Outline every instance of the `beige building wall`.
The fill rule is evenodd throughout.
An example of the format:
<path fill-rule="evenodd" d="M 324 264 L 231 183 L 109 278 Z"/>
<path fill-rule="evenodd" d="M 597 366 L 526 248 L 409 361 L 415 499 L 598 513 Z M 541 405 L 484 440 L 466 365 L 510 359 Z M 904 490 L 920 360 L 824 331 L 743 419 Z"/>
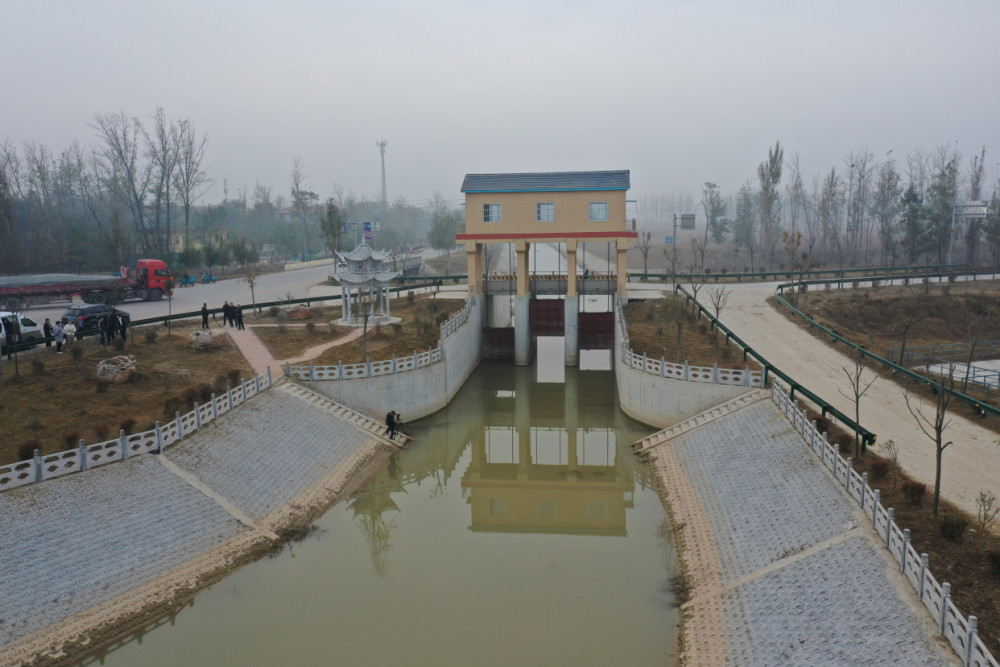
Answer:
<path fill-rule="evenodd" d="M 466 235 L 484 235 L 512 238 L 538 238 L 537 234 L 550 234 L 561 239 L 599 233 L 614 232 L 613 237 L 626 230 L 626 192 L 622 190 L 597 191 L 496 193 L 466 193 Z M 606 202 L 608 206 L 608 221 L 591 221 L 589 215 L 590 202 Z M 554 204 L 554 221 L 537 222 L 536 204 Z M 501 204 L 501 222 L 484 222 L 484 204 Z"/>

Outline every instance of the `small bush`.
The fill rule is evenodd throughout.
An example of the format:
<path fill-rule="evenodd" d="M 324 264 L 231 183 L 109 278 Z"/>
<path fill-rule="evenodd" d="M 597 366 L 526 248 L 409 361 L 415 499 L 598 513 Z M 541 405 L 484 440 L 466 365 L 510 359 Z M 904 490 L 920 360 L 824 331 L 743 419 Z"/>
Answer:
<path fill-rule="evenodd" d="M 276 318 L 281 311 L 280 307 L 275 305 L 276 306 L 271 306 L 268 311 L 271 316 Z"/>
<path fill-rule="evenodd" d="M 953 274 L 948 276 L 948 282 L 951 283 L 955 283 L 957 278 L 957 276 Z"/>
<path fill-rule="evenodd" d="M 1000 576 L 1000 551 L 989 551 L 986 555 L 987 562 L 990 564 L 990 570 L 993 575 Z"/>
<path fill-rule="evenodd" d="M 415 295 L 413 291 L 408 291 L 406 298 L 407 302 L 411 305 L 415 300 Z"/>
<path fill-rule="evenodd" d="M 798 288 L 799 293 L 806 293 L 808 290 L 808 285 L 806 284 L 800 284 Z"/>
<path fill-rule="evenodd" d="M 26 441 L 19 445 L 17 450 L 18 460 L 27 460 L 33 458 L 36 448 L 41 454 L 43 448 L 40 439 L 34 438 Z"/>
<path fill-rule="evenodd" d="M 890 465 L 887 461 L 881 461 L 877 460 L 872 462 L 869 471 L 870 477 L 874 480 L 880 480 L 884 479 L 888 476 Z"/>
<path fill-rule="evenodd" d="M 135 384 L 139 384 L 149 379 L 149 376 L 140 370 L 134 370 L 129 377 L 129 382 Z"/>
<path fill-rule="evenodd" d="M 848 435 L 842 435 L 837 438 L 838 449 L 841 454 L 849 454 L 853 452 L 855 444 L 853 436 Z"/>
<path fill-rule="evenodd" d="M 213 385 L 213 389 L 216 394 L 220 395 L 225 392 L 229 384 L 227 379 L 225 375 L 220 375 L 215 378 Z"/>
<path fill-rule="evenodd" d="M 402 331 L 402 324 L 397 322 L 392 324 L 393 333 L 399 335 Z"/>
<path fill-rule="evenodd" d="M 165 417 L 169 419 L 174 417 L 175 413 L 179 411 L 182 406 L 183 402 L 181 398 L 177 396 L 168 397 L 164 402 L 164 408 L 163 412 Z"/>
<path fill-rule="evenodd" d="M 134 418 L 129 417 L 122 420 L 119 426 L 120 430 L 124 431 L 126 435 L 131 435 L 135 426 L 138 421 Z"/>
<path fill-rule="evenodd" d="M 147 343 L 151 344 L 155 343 L 158 334 L 155 328 L 147 328 L 145 331 L 144 336 Z"/>
<path fill-rule="evenodd" d="M 228 379 L 231 386 L 235 386 L 239 385 L 242 381 L 242 377 L 243 373 L 240 369 L 231 369 L 227 374 Z"/>
<path fill-rule="evenodd" d="M 108 440 L 110 435 L 110 428 L 105 424 L 97 424 L 93 426 L 93 431 L 97 442 Z"/>
<path fill-rule="evenodd" d="M 125 347 L 125 340 L 122 338 L 117 338 L 112 342 L 112 346 L 115 351 L 123 351 Z"/>
<path fill-rule="evenodd" d="M 955 515 L 945 515 L 940 522 L 940 533 L 942 537 L 950 541 L 960 543 L 962 542 L 968 526 L 968 522 L 965 519 Z"/>
<path fill-rule="evenodd" d="M 211 401 L 213 390 L 212 384 L 207 383 L 201 383 L 198 388 L 200 394 L 200 398 L 202 402 L 207 402 Z"/>
<path fill-rule="evenodd" d="M 40 376 L 44 374 L 45 368 L 45 363 L 40 359 L 34 358 L 31 360 L 32 374 L 35 376 Z"/>
<path fill-rule="evenodd" d="M 910 284 L 910 278 L 908 277 L 904 277 L 903 281 L 903 285 L 905 286 L 909 286 Z"/>
<path fill-rule="evenodd" d="M 922 505 L 926 489 L 926 485 L 918 482 L 907 482 L 903 484 L 902 489 L 905 499 L 911 506 L 916 507 Z"/>
<path fill-rule="evenodd" d="M 306 323 L 305 328 L 307 332 L 310 336 L 314 334 L 316 328 L 316 324 L 313 322 L 310 322 Z"/>
<path fill-rule="evenodd" d="M 945 296 L 949 295 L 951 290 L 951 286 L 947 284 L 943 286 L 942 287 L 942 292 Z"/>
<path fill-rule="evenodd" d="M 188 387 L 182 392 L 181 396 L 186 406 L 193 408 L 195 402 L 199 401 L 201 394 L 199 387 Z"/>
<path fill-rule="evenodd" d="M 105 379 L 101 379 L 96 381 L 95 386 L 96 393 L 102 394 L 107 393 L 109 387 L 111 383 Z"/>
<path fill-rule="evenodd" d="M 831 427 L 831 421 L 828 417 L 821 416 L 816 419 L 816 426 L 817 430 L 821 433 L 828 433 Z"/>
<path fill-rule="evenodd" d="M 830 283 L 825 283 L 824 286 L 824 290 L 827 291 L 828 291 L 832 290 L 832 284 Z"/>
<path fill-rule="evenodd" d="M 81 436 L 80 431 L 74 431 L 63 434 L 63 440 L 68 448 L 72 448 L 78 446 Z"/>
<path fill-rule="evenodd" d="M 83 348 L 79 345 L 75 345 L 70 348 L 70 353 L 74 361 L 81 361 L 84 353 Z"/>

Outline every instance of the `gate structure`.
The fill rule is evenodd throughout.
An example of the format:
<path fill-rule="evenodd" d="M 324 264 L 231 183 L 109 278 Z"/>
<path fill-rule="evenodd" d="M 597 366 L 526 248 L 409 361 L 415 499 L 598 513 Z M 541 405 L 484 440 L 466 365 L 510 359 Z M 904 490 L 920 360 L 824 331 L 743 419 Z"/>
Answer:
<path fill-rule="evenodd" d="M 486 244 L 511 243 L 516 253 L 516 287 L 514 299 L 514 360 L 516 365 L 527 365 L 531 360 L 531 338 L 542 330 L 555 333 L 551 306 L 534 306 L 529 282 L 528 254 L 533 243 L 556 243 L 565 248 L 568 269 L 565 282 L 565 300 L 551 300 L 563 308 L 562 329 L 556 334 L 565 336 L 565 365 L 576 366 L 579 359 L 579 308 L 577 262 L 577 247 L 580 242 L 603 242 L 616 244 L 615 292 L 624 297 L 627 278 L 626 255 L 630 241 L 637 238 L 634 222 L 626 218 L 626 193 L 630 186 L 629 170 L 613 171 L 486 174 L 466 174 L 461 190 L 465 195 L 465 225 L 456 236 L 458 243 L 464 243 L 467 257 L 470 295 L 484 294 L 484 249 Z M 544 315 L 545 321 L 535 325 L 531 321 Z"/>

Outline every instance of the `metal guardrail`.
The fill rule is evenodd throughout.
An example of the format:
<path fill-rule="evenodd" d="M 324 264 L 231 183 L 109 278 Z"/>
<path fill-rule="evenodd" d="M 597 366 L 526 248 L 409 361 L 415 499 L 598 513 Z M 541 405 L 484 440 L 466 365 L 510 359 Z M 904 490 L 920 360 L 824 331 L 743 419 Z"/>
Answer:
<path fill-rule="evenodd" d="M 967 268 L 972 265 L 964 264 L 913 266 L 812 269 L 804 272 L 785 270 L 758 272 L 728 273 L 730 272 L 697 274 L 699 278 L 716 281 L 735 278 L 738 283 L 747 280 L 773 281 L 784 278 L 790 280 L 797 276 L 800 278 L 828 276 L 834 279 L 848 280 L 850 276 L 863 276 L 875 274 L 886 274 L 891 277 L 913 276 L 920 273 L 935 272 L 947 275 L 957 269 Z M 666 282 L 674 277 L 669 273 L 643 273 L 629 272 L 629 277 L 660 280 Z M 691 273 L 676 273 L 677 278 L 688 278 Z"/>
<path fill-rule="evenodd" d="M 929 387 L 946 391 L 953 397 L 979 410 L 980 414 L 1000 417 L 1000 409 L 964 393 L 944 386 L 940 381 L 936 381 L 874 353 L 842 336 L 834 330 L 820 324 L 788 302 L 783 295 L 784 289 L 799 289 L 800 285 L 824 284 L 831 281 L 816 280 L 779 284 L 776 288 L 775 299 L 806 322 L 811 328 L 815 328 L 830 336 L 833 343 L 842 343 L 894 373 L 908 378 Z M 955 276 L 978 276 L 977 272 L 970 271 L 957 273 L 942 273 L 908 276 L 910 278 L 926 279 L 937 278 L 941 279 Z M 892 278 L 885 276 L 872 276 L 868 280 L 888 281 L 891 283 Z M 901 279 L 905 276 L 896 276 L 895 279 Z"/>
<path fill-rule="evenodd" d="M 726 343 L 733 341 L 743 349 L 744 361 L 750 356 L 757 360 L 764 368 L 762 383 L 766 386 L 769 373 L 783 380 L 790 387 L 790 397 L 794 398 L 796 392 L 807 398 L 820 409 L 823 416 L 832 415 L 839 421 L 855 431 L 862 438 L 862 451 L 866 451 L 867 447 L 875 442 L 876 435 L 859 424 L 818 395 L 801 385 L 790 376 L 768 360 L 715 318 L 709 310 L 699 303 L 681 285 L 677 285 L 674 290 L 684 295 L 689 303 L 693 301 L 698 309 L 699 318 L 702 314 L 708 317 L 712 325 L 726 334 Z"/>

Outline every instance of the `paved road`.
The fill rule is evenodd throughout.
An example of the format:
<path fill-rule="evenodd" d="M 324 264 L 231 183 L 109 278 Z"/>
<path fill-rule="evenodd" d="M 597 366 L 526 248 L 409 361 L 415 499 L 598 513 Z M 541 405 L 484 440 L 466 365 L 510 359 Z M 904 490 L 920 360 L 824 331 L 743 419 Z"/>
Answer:
<path fill-rule="evenodd" d="M 733 286 L 729 302 L 721 315 L 721 321 L 772 363 L 846 414 L 854 413 L 853 393 L 843 368 L 853 369 L 854 363 L 844 348 L 824 345 L 765 301 L 774 294 L 775 283 Z M 981 490 L 989 490 L 1000 498 L 1000 447 L 997 443 L 998 436 L 972 419 L 961 404 L 950 413 L 951 422 L 943 435 L 955 443 L 945 450 L 942 471 L 942 496 L 956 503 L 974 516 L 976 512 L 975 499 Z M 864 396 L 861 403 L 861 423 L 877 434 L 879 443 L 894 439 L 900 450 L 900 464 L 906 472 L 933 489 L 935 469 L 935 445 L 921 429 L 907 407 L 902 389 L 896 384 L 880 378 Z M 934 405 L 924 404 L 924 412 L 933 419 Z"/>

